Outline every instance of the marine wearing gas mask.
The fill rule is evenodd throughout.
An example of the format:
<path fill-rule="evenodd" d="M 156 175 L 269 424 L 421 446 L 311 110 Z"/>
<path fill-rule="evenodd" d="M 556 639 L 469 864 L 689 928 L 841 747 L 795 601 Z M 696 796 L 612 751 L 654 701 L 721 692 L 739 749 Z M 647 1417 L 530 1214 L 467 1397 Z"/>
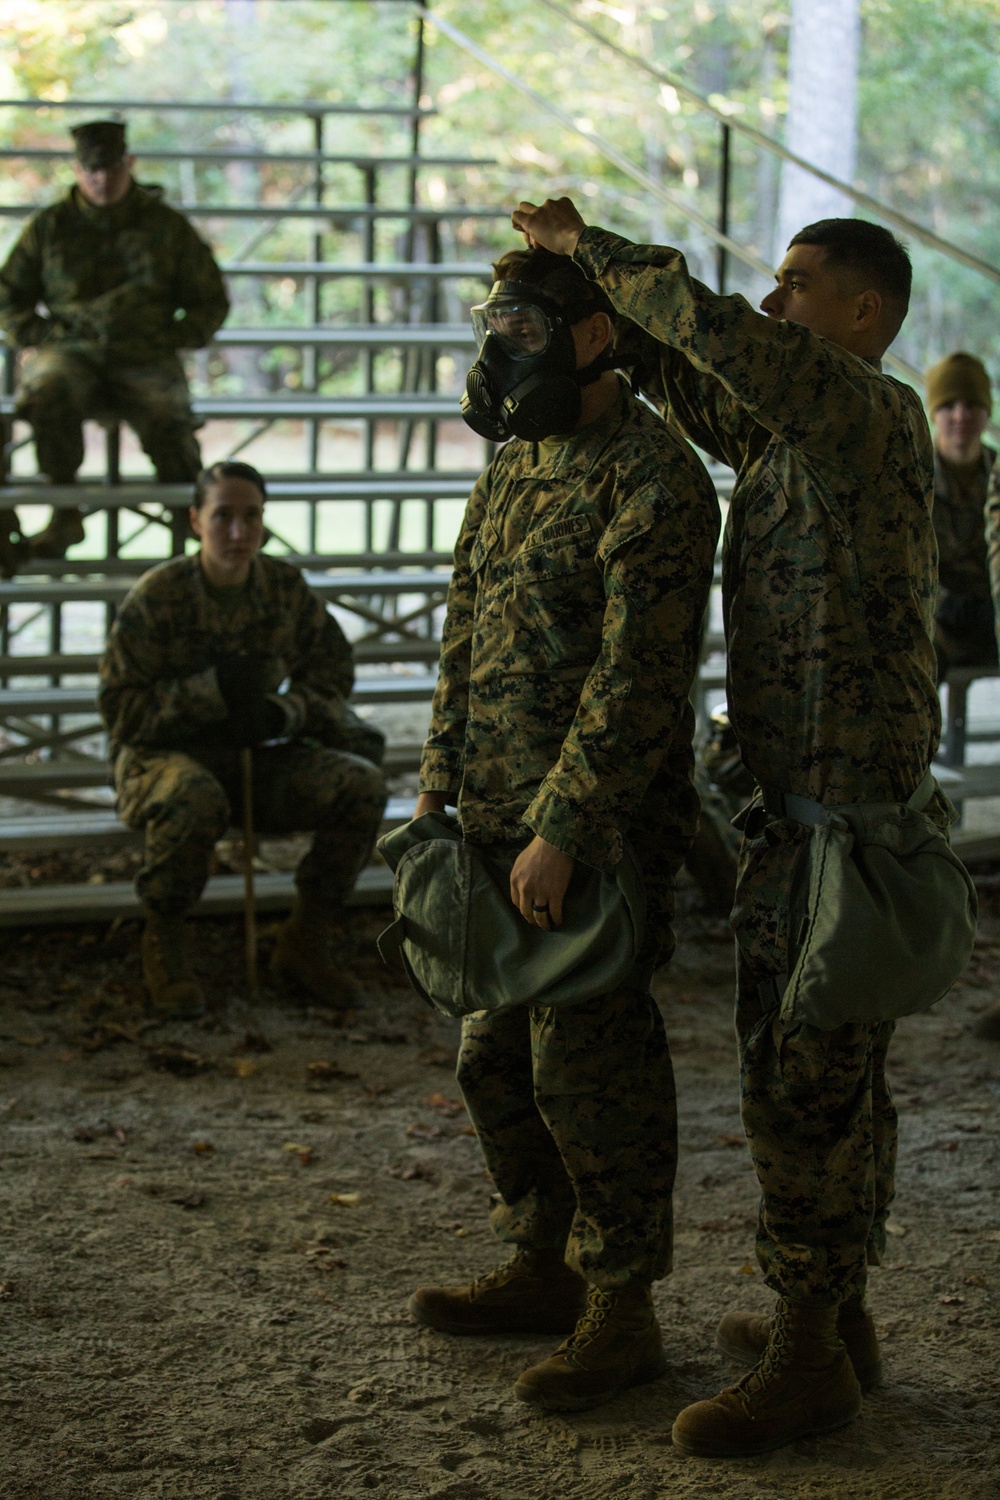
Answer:
<path fill-rule="evenodd" d="M 581 414 L 581 387 L 592 383 L 618 364 L 612 352 L 603 353 L 585 368 L 577 370 L 572 325 L 600 310 L 615 314 L 607 300 L 599 297 L 562 307 L 534 284 L 516 281 L 496 281 L 486 301 L 470 310 L 480 352 L 469 372 L 461 402 L 462 417 L 478 435 L 499 443 L 515 436 L 534 442 L 575 429 Z"/>

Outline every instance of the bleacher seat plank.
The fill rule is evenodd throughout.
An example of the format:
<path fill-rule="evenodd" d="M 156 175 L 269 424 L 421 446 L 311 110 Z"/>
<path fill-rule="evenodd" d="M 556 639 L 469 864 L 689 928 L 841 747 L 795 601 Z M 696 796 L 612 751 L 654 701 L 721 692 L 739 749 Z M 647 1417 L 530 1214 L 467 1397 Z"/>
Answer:
<path fill-rule="evenodd" d="M 141 906 L 132 882 L 111 882 L 104 884 L 43 885 L 0 890 L 0 928 L 87 923 L 141 917 Z M 226 915 L 243 911 L 244 883 L 242 874 L 211 877 L 192 917 Z M 255 882 L 256 909 L 260 913 L 285 910 L 291 906 L 295 892 L 293 873 L 257 875 Z M 383 865 L 366 867 L 347 901 L 352 906 L 384 905 L 391 901 L 392 872 Z"/>
<path fill-rule="evenodd" d="M 395 569 L 390 571 L 345 572 L 335 573 L 305 571 L 304 576 L 310 587 L 323 598 L 335 599 L 339 596 L 364 597 L 447 591 L 451 570 L 417 569 Z M 52 604 L 74 602 L 118 603 L 123 600 L 136 579 L 126 576 L 101 581 L 12 579 L 0 582 L 0 604 L 27 603 Z"/>
<path fill-rule="evenodd" d="M 113 808 L 103 808 L 88 812 L 81 811 L 70 814 L 41 814 L 25 818 L 0 820 L 0 854 L 26 849 L 38 852 L 81 847 L 102 848 L 141 843 L 142 833 L 126 828 Z M 383 818 L 382 829 L 386 831 L 409 820 L 413 816 L 414 797 L 389 798 Z"/>
<path fill-rule="evenodd" d="M 410 324 L 400 325 L 381 324 L 341 326 L 328 324 L 310 326 L 223 328 L 213 337 L 212 344 L 219 346 L 259 346 L 276 347 L 302 345 L 362 348 L 425 347 L 476 347 L 472 324 L 457 324 Z"/>

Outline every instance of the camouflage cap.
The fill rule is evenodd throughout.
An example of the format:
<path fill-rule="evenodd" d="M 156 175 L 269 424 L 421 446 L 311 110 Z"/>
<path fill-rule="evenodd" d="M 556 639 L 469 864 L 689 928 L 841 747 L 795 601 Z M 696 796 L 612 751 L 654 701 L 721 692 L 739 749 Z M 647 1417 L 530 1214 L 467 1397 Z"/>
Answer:
<path fill-rule="evenodd" d="M 87 171 L 95 171 L 111 167 L 120 163 L 127 153 L 126 128 L 123 121 L 113 120 L 95 120 L 73 127 L 71 131 L 75 144 L 75 157 Z"/>

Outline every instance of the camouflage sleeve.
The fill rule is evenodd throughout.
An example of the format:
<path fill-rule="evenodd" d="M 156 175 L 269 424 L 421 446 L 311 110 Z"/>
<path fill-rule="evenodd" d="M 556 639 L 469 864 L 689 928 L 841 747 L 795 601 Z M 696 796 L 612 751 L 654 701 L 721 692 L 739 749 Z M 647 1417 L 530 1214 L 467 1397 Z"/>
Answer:
<path fill-rule="evenodd" d="M 300 576 L 296 576 L 294 594 L 287 604 L 295 619 L 294 642 L 295 657 L 289 664 L 289 688 L 277 700 L 284 707 L 288 723 L 286 732 L 292 736 L 312 736 L 328 741 L 334 739 L 345 719 L 347 702 L 354 683 L 353 655 L 350 645 L 337 622 L 320 599 Z"/>
<path fill-rule="evenodd" d="M 869 429 L 872 418 L 871 380 L 859 361 L 801 325 L 760 315 L 741 295 L 721 296 L 691 277 L 682 253 L 672 248 L 634 244 L 600 228 L 584 229 L 573 258 L 592 280 L 599 281 L 619 312 L 685 358 L 699 375 L 712 377 L 754 421 L 792 445 L 807 451 L 814 444 L 828 455 L 844 431 Z M 831 391 L 836 395 L 836 424 L 831 424 Z M 698 389 L 688 389 L 688 403 L 697 407 Z"/>
<path fill-rule="evenodd" d="M 26 225 L 0 271 L 0 325 L 9 342 L 18 347 L 30 347 L 42 342 L 49 328 L 49 320 L 39 315 L 36 310 L 37 304 L 43 300 L 42 265 L 36 221 L 33 217 Z"/>
<path fill-rule="evenodd" d="M 637 323 L 624 318 L 619 325 L 615 346 L 616 354 L 622 355 L 622 366 L 631 369 L 637 387 L 656 407 L 666 421 L 704 452 L 735 469 L 740 466 L 753 425 L 752 419 L 715 376 L 698 370 L 683 355 L 661 343 Z"/>
<path fill-rule="evenodd" d="M 491 469 L 487 469 L 476 483 L 466 509 L 454 552 L 453 573 L 449 589 L 439 662 L 439 674 L 434 694 L 430 727 L 421 760 L 419 790 L 449 793 L 456 801 L 461 784 L 464 757 L 476 592 L 476 583 L 471 566 L 472 551 L 488 505 Z"/>
<path fill-rule="evenodd" d="M 227 716 L 227 709 L 219 691 L 214 666 L 184 677 L 166 676 L 163 670 L 166 654 L 156 622 L 140 596 L 125 599 L 111 631 L 101 660 L 98 706 L 113 745 L 155 746 L 173 740 L 178 728 L 221 723 Z M 172 621 L 165 615 L 162 627 L 170 632 Z"/>
<path fill-rule="evenodd" d="M 1000 457 L 991 469 L 984 515 L 987 556 L 990 584 L 994 607 L 995 627 L 1000 642 Z"/>
<path fill-rule="evenodd" d="M 180 219 L 176 263 L 173 286 L 175 303 L 184 315 L 174 323 L 173 332 L 177 348 L 200 348 L 207 344 L 224 322 L 230 308 L 230 304 L 224 281 L 211 249 L 186 220 Z"/>
<path fill-rule="evenodd" d="M 556 764 L 546 777 L 523 819 L 534 832 L 564 852 L 599 869 L 612 870 L 621 858 L 622 839 L 683 717 L 697 665 L 700 628 L 709 593 L 719 522 L 718 509 L 710 492 L 682 480 L 673 491 L 666 482 L 648 482 L 635 491 L 616 512 L 601 539 L 596 558 L 603 571 L 606 602 L 601 651 L 585 681 L 579 707 Z"/>

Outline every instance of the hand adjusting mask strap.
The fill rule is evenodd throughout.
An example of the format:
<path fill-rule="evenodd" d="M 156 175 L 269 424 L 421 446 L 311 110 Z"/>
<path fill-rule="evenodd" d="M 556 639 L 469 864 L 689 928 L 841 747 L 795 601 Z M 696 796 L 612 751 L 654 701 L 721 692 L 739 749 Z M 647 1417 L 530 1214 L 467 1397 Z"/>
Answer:
<path fill-rule="evenodd" d="M 533 441 L 574 430 L 581 413 L 580 387 L 593 382 L 616 364 L 612 355 L 606 351 L 584 369 L 576 370 L 576 352 L 571 330 L 573 322 L 601 309 L 599 302 L 587 301 L 563 307 L 531 283 L 496 281 L 486 301 L 472 309 L 471 316 L 479 348 L 478 358 L 469 372 L 461 402 L 463 419 L 479 435 L 496 443 L 515 436 Z"/>

